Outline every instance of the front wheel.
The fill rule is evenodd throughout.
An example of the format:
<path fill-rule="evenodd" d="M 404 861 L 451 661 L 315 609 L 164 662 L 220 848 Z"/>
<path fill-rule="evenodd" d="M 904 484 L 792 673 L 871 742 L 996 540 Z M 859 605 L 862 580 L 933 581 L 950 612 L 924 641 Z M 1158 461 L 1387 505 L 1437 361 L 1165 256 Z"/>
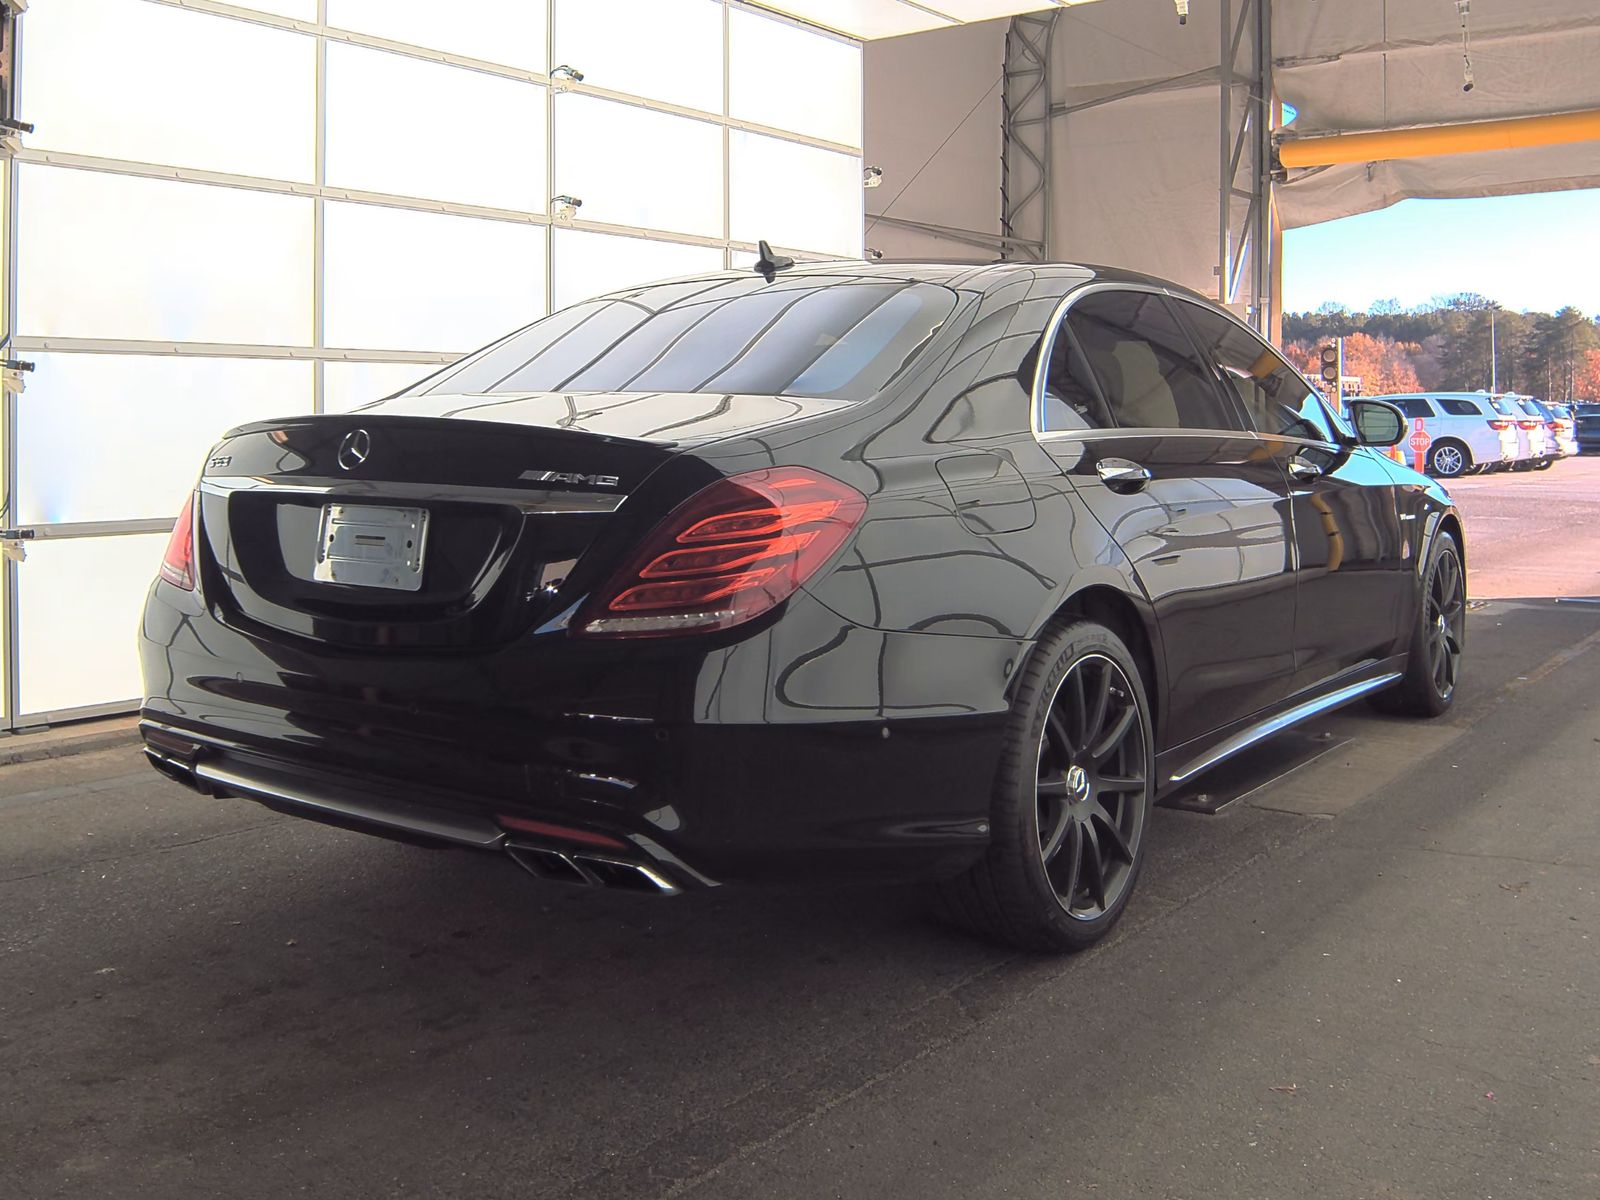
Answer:
<path fill-rule="evenodd" d="M 1466 581 L 1460 548 L 1452 534 L 1439 533 L 1424 577 L 1421 600 L 1412 630 L 1411 646 L 1401 681 L 1375 698 L 1376 705 L 1387 711 L 1422 717 L 1438 717 L 1451 707 L 1459 679 L 1465 644 Z"/>
<path fill-rule="evenodd" d="M 944 912 L 970 930 L 996 941 L 1027 950 L 1066 951 L 1082 949 L 1104 938 L 1120 917 L 1134 888 L 1145 854 L 1145 833 L 1154 787 L 1153 736 L 1145 688 L 1133 656 L 1115 632 L 1092 621 L 1076 621 L 1048 630 L 1035 649 L 1019 682 L 991 805 L 991 844 L 983 859 L 962 876 L 939 886 Z"/>
<path fill-rule="evenodd" d="M 1454 478 L 1468 470 L 1472 465 L 1470 455 L 1465 446 L 1452 440 L 1444 440 L 1434 444 L 1429 454 L 1428 465 L 1433 474 L 1445 478 Z"/>

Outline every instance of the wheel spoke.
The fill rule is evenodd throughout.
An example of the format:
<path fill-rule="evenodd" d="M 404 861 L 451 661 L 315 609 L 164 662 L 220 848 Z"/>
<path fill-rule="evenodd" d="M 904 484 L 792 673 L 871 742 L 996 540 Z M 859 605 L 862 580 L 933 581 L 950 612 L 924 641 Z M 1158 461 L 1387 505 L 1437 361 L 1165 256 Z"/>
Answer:
<path fill-rule="evenodd" d="M 1082 824 L 1084 849 L 1083 858 L 1086 871 L 1086 883 L 1097 904 L 1103 909 L 1107 906 L 1106 874 L 1105 865 L 1098 837 L 1093 822 Z"/>
<path fill-rule="evenodd" d="M 1070 790 L 1065 778 L 1040 779 L 1036 788 L 1036 794 L 1040 799 L 1059 800 L 1064 800 L 1070 795 Z"/>
<path fill-rule="evenodd" d="M 1108 848 L 1130 866 L 1133 862 L 1133 851 L 1122 831 L 1107 811 L 1102 808 L 1096 815 L 1100 819 L 1101 827 L 1109 841 Z"/>
<path fill-rule="evenodd" d="M 1130 702 L 1111 729 L 1102 736 L 1097 743 L 1090 747 L 1087 756 L 1090 764 L 1097 764 L 1104 760 L 1122 741 L 1137 716 L 1137 708 Z"/>
<path fill-rule="evenodd" d="M 1088 740 L 1087 719 L 1087 709 L 1088 705 L 1085 687 L 1083 665 L 1080 663 L 1071 670 L 1074 703 L 1073 710 L 1077 719 L 1076 735 L 1072 742 L 1076 746 L 1085 746 Z"/>
<path fill-rule="evenodd" d="M 1099 740 L 1107 717 L 1111 698 L 1112 680 L 1110 666 L 1107 664 L 1101 667 L 1099 685 L 1095 690 L 1095 696 L 1092 711 L 1086 715 L 1083 745 L 1089 747 L 1088 754 L 1092 762 L 1094 758 L 1094 747 Z"/>
<path fill-rule="evenodd" d="M 1047 837 L 1042 839 L 1041 851 L 1043 861 L 1047 867 L 1056 856 L 1074 823 L 1069 810 L 1064 804 L 1057 808 L 1056 820 Z"/>
<path fill-rule="evenodd" d="M 1102 794 L 1119 794 L 1138 791 L 1142 792 L 1147 784 L 1142 776 L 1115 776 L 1107 775 L 1098 777 L 1096 784 L 1097 790 Z"/>
<path fill-rule="evenodd" d="M 1080 880 L 1083 847 L 1082 824 L 1073 821 L 1068 823 L 1067 836 L 1067 848 L 1062 856 L 1067 864 L 1067 874 L 1058 891 L 1070 912 Z"/>
<path fill-rule="evenodd" d="M 1076 746 L 1067 728 L 1066 722 L 1057 708 L 1052 708 L 1047 721 L 1048 731 L 1055 738 L 1057 751 L 1061 756 L 1063 765 L 1071 763 L 1077 754 Z"/>

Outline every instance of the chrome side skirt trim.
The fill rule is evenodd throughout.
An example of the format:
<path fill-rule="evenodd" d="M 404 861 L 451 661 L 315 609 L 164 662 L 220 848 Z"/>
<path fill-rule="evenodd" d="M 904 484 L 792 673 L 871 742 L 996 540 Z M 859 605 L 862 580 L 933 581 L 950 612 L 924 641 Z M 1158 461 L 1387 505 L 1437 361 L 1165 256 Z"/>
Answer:
<path fill-rule="evenodd" d="M 1239 732 L 1205 753 L 1171 776 L 1169 782 L 1175 784 L 1183 782 L 1236 754 L 1295 724 L 1343 705 L 1401 679 L 1401 672 L 1394 671 L 1371 679 L 1348 685 L 1324 696 L 1298 705 L 1281 714 Z"/>

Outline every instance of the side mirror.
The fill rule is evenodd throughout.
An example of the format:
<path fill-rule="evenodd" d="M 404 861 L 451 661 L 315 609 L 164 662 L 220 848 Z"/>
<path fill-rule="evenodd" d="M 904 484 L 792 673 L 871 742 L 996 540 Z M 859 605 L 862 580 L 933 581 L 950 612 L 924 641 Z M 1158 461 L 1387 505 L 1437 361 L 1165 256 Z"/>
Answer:
<path fill-rule="evenodd" d="M 1396 407 L 1385 402 L 1368 399 L 1350 399 L 1348 403 L 1348 411 L 1361 445 L 1385 449 L 1397 445 L 1405 438 L 1407 423 L 1404 414 Z"/>

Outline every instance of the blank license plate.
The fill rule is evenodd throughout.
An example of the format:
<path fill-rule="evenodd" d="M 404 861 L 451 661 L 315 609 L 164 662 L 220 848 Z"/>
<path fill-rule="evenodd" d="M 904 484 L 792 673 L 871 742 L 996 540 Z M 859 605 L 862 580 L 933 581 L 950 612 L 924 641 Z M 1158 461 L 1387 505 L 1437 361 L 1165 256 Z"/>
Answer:
<path fill-rule="evenodd" d="M 428 518 L 427 509 L 382 507 L 346 504 L 327 504 L 322 510 L 314 578 L 322 582 L 417 592 L 421 587 Z"/>

